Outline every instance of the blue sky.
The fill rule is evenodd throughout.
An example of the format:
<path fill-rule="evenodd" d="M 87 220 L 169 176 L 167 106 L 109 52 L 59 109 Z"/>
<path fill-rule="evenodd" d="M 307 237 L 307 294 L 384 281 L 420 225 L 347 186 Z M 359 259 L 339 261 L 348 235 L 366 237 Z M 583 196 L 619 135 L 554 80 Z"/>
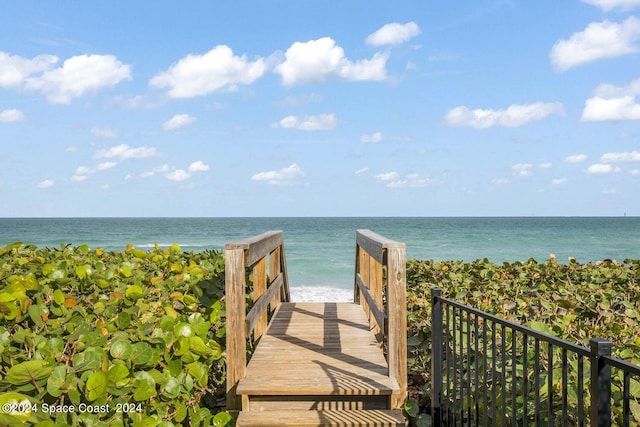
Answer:
<path fill-rule="evenodd" d="M 640 0 L 463 0 L 457 2 L 284 0 L 219 2 L 41 1 L 25 0 L 7 3 L 0 14 L 0 195 L 2 216 L 434 216 L 640 215 Z"/>

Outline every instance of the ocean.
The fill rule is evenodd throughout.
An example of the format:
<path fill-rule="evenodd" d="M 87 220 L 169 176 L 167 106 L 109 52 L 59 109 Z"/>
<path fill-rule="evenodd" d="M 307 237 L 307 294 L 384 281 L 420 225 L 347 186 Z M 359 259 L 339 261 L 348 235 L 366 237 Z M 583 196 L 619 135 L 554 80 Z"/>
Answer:
<path fill-rule="evenodd" d="M 86 244 L 93 248 L 101 247 L 108 250 L 122 250 L 129 244 L 148 251 L 156 244 L 163 248 L 177 242 L 185 252 L 209 249 L 222 251 L 225 243 L 232 242 L 271 230 L 283 230 L 288 272 L 294 300 L 321 300 L 330 294 L 337 300 L 347 300 L 352 296 L 356 229 L 369 229 L 393 240 L 405 242 L 408 259 L 460 260 L 467 261 L 486 258 L 495 263 L 523 261 L 533 258 L 540 262 L 547 260 L 552 252 L 560 262 L 566 262 L 570 256 L 582 263 L 613 259 L 640 259 L 640 217 L 463 217 L 432 218 L 384 217 L 259 218 L 0 218 L 0 246 L 18 241 L 43 247 L 58 247 L 65 244 Z"/>

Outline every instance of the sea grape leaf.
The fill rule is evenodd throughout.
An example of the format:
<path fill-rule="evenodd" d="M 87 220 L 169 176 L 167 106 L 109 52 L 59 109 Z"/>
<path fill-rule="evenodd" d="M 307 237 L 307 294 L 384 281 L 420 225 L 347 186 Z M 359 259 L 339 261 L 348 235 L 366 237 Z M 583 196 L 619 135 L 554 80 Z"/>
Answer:
<path fill-rule="evenodd" d="M 636 422 L 640 423 L 640 404 L 637 402 L 633 400 L 632 399 L 629 403 L 629 407 L 634 418 Z"/>
<path fill-rule="evenodd" d="M 404 408 L 407 413 L 408 416 L 412 418 L 416 417 L 419 412 L 419 407 L 417 403 L 415 401 L 411 400 L 407 400 L 405 403 Z"/>
<path fill-rule="evenodd" d="M 132 354 L 132 345 L 126 340 L 117 340 L 112 343 L 110 350 L 110 353 L 112 357 L 116 359 L 125 360 L 129 359 Z"/>
<path fill-rule="evenodd" d="M 189 346 L 190 350 L 196 353 L 201 355 L 205 355 L 205 356 L 211 352 L 209 348 L 201 338 L 197 336 L 193 336 L 189 338 Z"/>
<path fill-rule="evenodd" d="M 110 366 L 107 375 L 107 379 L 117 384 L 119 382 L 123 380 L 129 376 L 129 370 L 124 364 L 118 363 L 119 364 L 114 364 Z"/>
<path fill-rule="evenodd" d="M 117 317 L 116 319 L 116 323 L 120 329 L 124 329 L 126 328 L 130 325 L 131 321 L 131 317 L 129 313 L 125 311 L 126 312 L 120 312 Z"/>
<path fill-rule="evenodd" d="M 64 385 L 66 381 L 67 369 L 66 365 L 59 365 L 54 368 L 51 374 L 47 380 L 47 391 L 51 396 L 56 397 L 60 397 L 62 393 L 61 389 Z"/>
<path fill-rule="evenodd" d="M 47 378 L 52 371 L 53 368 L 44 360 L 29 360 L 31 361 L 26 361 L 9 368 L 5 377 L 5 380 L 11 384 L 16 385 L 20 385 L 29 383 L 33 381 L 38 381 Z"/>
<path fill-rule="evenodd" d="M 74 368 L 79 371 L 94 370 L 100 368 L 102 363 L 102 356 L 101 352 L 98 348 L 94 347 L 89 347 L 84 351 L 75 355 L 72 360 Z"/>
<path fill-rule="evenodd" d="M 0 420 L 2 422 L 6 422 L 7 425 L 21 425 L 26 422 L 30 418 L 32 409 L 34 407 L 28 396 L 15 392 L 9 392 L 0 395 L 0 408 L 6 408 L 10 409 L 14 408 L 19 410 L 9 412 L 4 410 L 4 409 L 0 411 L 0 416 L 4 416 Z"/>
<path fill-rule="evenodd" d="M 75 268 L 75 272 L 79 279 L 86 279 L 87 277 L 88 276 L 92 274 L 91 266 L 86 264 L 84 265 L 80 265 Z"/>
<path fill-rule="evenodd" d="M 92 402 L 102 396 L 106 393 L 107 385 L 107 375 L 102 371 L 94 371 L 89 377 L 86 384 L 87 395 L 87 399 Z"/>
<path fill-rule="evenodd" d="M 187 372 L 195 379 L 199 386 L 203 388 L 206 387 L 207 382 L 208 372 L 207 368 L 201 363 L 196 361 L 187 365 Z"/>
<path fill-rule="evenodd" d="M 58 305 L 62 305 L 63 304 L 65 300 L 65 296 L 63 292 L 59 289 L 56 289 L 53 293 L 53 298 L 54 302 Z"/>
<path fill-rule="evenodd" d="M 227 412 L 218 412 L 213 418 L 213 426 L 216 427 L 229 427 L 233 425 L 233 417 Z"/>
<path fill-rule="evenodd" d="M 175 326 L 174 331 L 175 335 L 179 337 L 190 337 L 194 335 L 194 331 L 191 325 L 187 324 L 189 323 L 182 322 Z"/>
<path fill-rule="evenodd" d="M 131 354 L 129 360 L 135 365 L 143 365 L 147 363 L 151 358 L 153 356 L 151 347 L 147 343 L 139 342 L 132 345 L 132 349 Z"/>
<path fill-rule="evenodd" d="M 144 371 L 139 371 L 134 374 L 134 378 L 137 380 L 134 383 L 134 400 L 139 401 L 147 400 L 152 397 L 156 394 L 155 381 L 152 376 L 148 373 Z"/>
<path fill-rule="evenodd" d="M 143 297 L 144 295 L 144 291 L 142 287 L 138 285 L 133 285 L 128 287 L 125 293 L 125 296 L 130 299 L 135 301 Z"/>
<path fill-rule="evenodd" d="M 172 399 L 178 396 L 180 392 L 181 388 L 179 381 L 174 377 L 170 377 L 165 380 L 163 384 L 161 384 L 162 395 L 167 398 Z"/>

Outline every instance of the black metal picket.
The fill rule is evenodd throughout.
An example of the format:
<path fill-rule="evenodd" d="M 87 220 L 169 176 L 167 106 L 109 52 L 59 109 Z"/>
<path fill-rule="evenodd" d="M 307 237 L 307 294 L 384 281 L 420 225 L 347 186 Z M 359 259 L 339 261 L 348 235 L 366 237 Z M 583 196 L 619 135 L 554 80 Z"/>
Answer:
<path fill-rule="evenodd" d="M 640 366 L 611 357 L 612 345 L 610 341 L 594 338 L 590 340 L 590 348 L 586 348 L 464 305 L 443 297 L 440 288 L 433 288 L 432 293 L 432 417 L 434 426 L 510 425 L 567 425 L 609 427 L 612 421 L 612 367 L 622 372 L 622 403 L 622 421 L 622 425 L 629 426 L 631 413 L 630 403 L 640 396 L 631 396 L 631 378 L 640 378 Z M 569 373 L 573 374 L 573 382 L 569 382 Z"/>

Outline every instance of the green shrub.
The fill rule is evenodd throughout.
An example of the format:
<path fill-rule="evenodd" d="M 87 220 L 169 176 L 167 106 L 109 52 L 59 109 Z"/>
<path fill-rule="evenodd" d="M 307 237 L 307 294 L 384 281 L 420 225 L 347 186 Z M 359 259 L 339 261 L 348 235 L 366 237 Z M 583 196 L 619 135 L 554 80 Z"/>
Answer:
<path fill-rule="evenodd" d="M 32 246 L 15 243 L 0 249 L 0 403 L 3 409 L 16 409 L 0 411 L 0 425 L 22 425 L 24 421 L 41 426 L 83 425 L 90 426 L 124 426 L 226 425 L 230 415 L 218 411 L 217 399 L 224 397 L 225 381 L 223 354 L 225 345 L 224 258 L 219 252 L 183 253 L 177 244 L 167 249 L 140 250 L 130 246 L 123 251 L 92 250 L 86 245 L 38 249 Z"/>
<path fill-rule="evenodd" d="M 485 259 L 472 262 L 452 261 L 435 262 L 410 260 L 407 264 L 409 343 L 409 376 L 413 398 L 426 407 L 430 406 L 431 368 L 431 289 L 436 286 L 442 289 L 443 296 L 511 321 L 534 328 L 576 344 L 587 346 L 590 338 L 605 338 L 611 340 L 614 346 L 613 356 L 640 365 L 640 260 L 625 260 L 623 264 L 610 262 L 580 264 L 572 260 L 565 265 L 552 258 L 540 264 L 534 260 L 496 265 Z M 631 380 L 632 412 L 636 422 L 640 422 L 640 383 L 637 378 Z M 622 379 L 619 372 L 614 374 L 612 391 L 614 403 L 622 399 Z M 559 370 L 554 367 L 553 382 L 558 394 L 552 400 L 561 401 Z M 516 348 L 510 348 L 511 336 L 507 329 L 505 351 L 514 351 L 522 357 L 522 344 L 518 343 Z M 494 334 L 500 342 L 502 331 L 489 325 L 481 325 L 479 329 L 488 331 L 488 338 Z M 570 358 L 569 383 L 577 380 L 576 361 Z M 482 370 L 483 353 L 475 354 L 471 351 L 470 358 L 471 362 L 479 361 Z M 474 368 L 455 374 L 466 378 L 475 376 Z M 475 332 L 463 330 L 465 341 L 468 334 L 474 348 Z M 569 403 L 575 411 L 574 390 L 569 389 Z M 621 419 L 621 406 L 614 406 L 613 411 L 617 420 Z M 529 381 L 529 391 L 532 386 L 532 378 L 520 378 L 517 387 L 522 387 L 522 381 Z M 529 345 L 529 367 L 533 367 L 532 344 Z M 488 394 L 490 390 L 485 383 L 481 391 Z M 560 355 L 558 350 L 554 360 L 559 363 Z M 549 372 L 543 372 L 542 384 Z M 522 366 L 518 364 L 515 368 L 521 373 Z M 517 416 L 524 417 L 521 407 Z M 514 386 L 508 382 L 506 390 Z M 506 366 L 511 369 L 510 358 Z M 589 365 L 585 362 L 585 373 Z"/>

